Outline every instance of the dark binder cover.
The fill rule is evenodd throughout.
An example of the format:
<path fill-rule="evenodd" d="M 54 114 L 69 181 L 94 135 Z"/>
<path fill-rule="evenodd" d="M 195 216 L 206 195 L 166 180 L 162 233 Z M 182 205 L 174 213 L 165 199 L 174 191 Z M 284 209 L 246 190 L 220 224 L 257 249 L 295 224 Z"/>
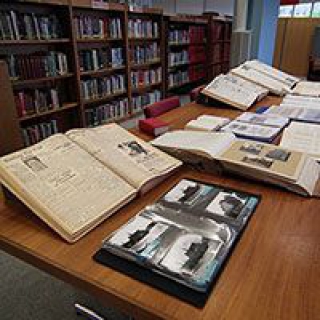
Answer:
<path fill-rule="evenodd" d="M 225 187 L 187 179 L 183 179 L 153 205 L 145 208 L 125 224 L 105 239 L 100 250 L 92 257 L 95 261 L 119 271 L 140 281 L 148 284 L 197 307 L 203 307 L 210 294 L 215 283 L 241 234 L 260 201 L 260 196 L 255 195 Z"/>

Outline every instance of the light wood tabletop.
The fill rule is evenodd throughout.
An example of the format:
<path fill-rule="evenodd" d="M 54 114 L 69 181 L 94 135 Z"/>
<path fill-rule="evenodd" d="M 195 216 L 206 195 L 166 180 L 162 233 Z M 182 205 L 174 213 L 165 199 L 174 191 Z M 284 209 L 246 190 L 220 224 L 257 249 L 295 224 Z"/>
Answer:
<path fill-rule="evenodd" d="M 218 176 L 184 167 L 166 181 L 143 196 L 133 201 L 72 246 L 64 241 L 21 204 L 16 202 L 0 203 L 0 248 L 5 251 L 63 280 L 88 291 L 107 304 L 115 307 L 139 319 L 167 319 L 174 320 L 223 319 L 270 320 L 279 319 L 302 320 L 320 319 L 320 210 L 319 200 L 303 197 L 275 187 L 261 184 L 230 176 Z M 262 200 L 228 260 L 224 269 L 214 286 L 208 301 L 203 308 L 197 308 L 114 270 L 100 265 L 92 260 L 92 256 L 99 247 L 103 239 L 114 230 L 119 227 L 146 205 L 155 201 L 182 178 L 192 178 L 206 182 L 210 182 L 262 195 Z M 240 112 L 227 109 L 207 107 L 193 103 L 167 113 L 161 118 L 170 123 L 172 128 L 182 127 L 188 120 L 196 118 L 199 114 L 211 114 L 234 117 Z M 269 104 L 275 100 L 267 98 L 261 104 Z M 145 139 L 151 138 L 140 134 Z"/>

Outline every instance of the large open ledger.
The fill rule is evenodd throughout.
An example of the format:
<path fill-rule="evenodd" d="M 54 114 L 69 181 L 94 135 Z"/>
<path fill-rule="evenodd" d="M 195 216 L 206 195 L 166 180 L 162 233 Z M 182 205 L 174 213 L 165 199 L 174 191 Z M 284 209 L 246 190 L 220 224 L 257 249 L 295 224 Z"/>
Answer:
<path fill-rule="evenodd" d="M 187 179 L 183 179 L 155 203 L 146 207 L 122 227 L 110 235 L 104 240 L 101 248 L 94 257 L 99 262 L 117 268 L 117 264 L 109 263 L 113 259 L 110 254 L 123 259 L 129 270 L 120 270 L 135 276 L 129 272 L 136 267 L 129 264 L 130 261 L 139 266 L 139 275 L 149 272 L 148 283 L 173 294 L 172 287 L 182 285 L 181 289 L 175 292 L 178 297 L 190 302 L 190 295 L 185 296 L 183 287 L 191 289 L 191 296 L 197 296 L 196 292 L 206 297 L 209 289 L 229 254 L 234 242 L 240 235 L 259 202 L 258 196 L 221 186 L 206 184 L 202 182 Z M 160 275 L 163 280 L 151 282 L 153 275 Z M 160 285 L 167 279 L 167 287 Z M 190 303 L 197 304 L 192 298 Z"/>
<path fill-rule="evenodd" d="M 173 131 L 153 140 L 152 144 L 174 155 L 184 161 L 195 165 L 206 170 L 215 171 L 225 171 L 260 181 L 274 184 L 305 196 L 320 196 L 320 182 L 319 178 L 320 170 L 320 166 L 315 159 L 304 153 L 284 148 L 280 146 L 236 138 L 233 134 L 229 133 L 180 131 Z"/>
<path fill-rule="evenodd" d="M 110 124 L 96 128 L 71 130 L 65 134 L 56 134 L 35 145 L 0 158 L 0 182 L 37 215 L 66 240 L 71 243 L 77 240 L 135 197 L 140 192 L 145 192 L 161 181 L 174 170 L 180 166 L 181 162 L 164 153 L 138 138 L 116 124 Z"/>

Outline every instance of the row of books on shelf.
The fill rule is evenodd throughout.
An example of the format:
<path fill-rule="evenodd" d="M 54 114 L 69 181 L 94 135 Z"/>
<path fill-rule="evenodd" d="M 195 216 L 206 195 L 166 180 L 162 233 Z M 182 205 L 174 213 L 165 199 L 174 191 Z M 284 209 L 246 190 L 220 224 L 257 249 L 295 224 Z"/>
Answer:
<path fill-rule="evenodd" d="M 98 78 L 83 80 L 81 80 L 81 94 L 82 98 L 86 100 L 102 98 L 110 95 L 115 94 L 123 93 L 126 91 L 125 82 L 125 75 L 113 75 L 111 76 Z"/>
<path fill-rule="evenodd" d="M 210 38 L 211 42 L 227 40 L 230 40 L 231 36 L 231 22 L 230 25 L 222 22 L 217 22 L 219 21 L 215 22 L 211 25 L 211 36 Z"/>
<path fill-rule="evenodd" d="M 161 91 L 157 90 L 153 90 L 155 91 L 148 92 L 144 94 L 132 96 L 132 111 L 135 112 L 141 111 L 147 105 L 152 104 L 161 100 Z"/>
<path fill-rule="evenodd" d="M 85 119 L 87 127 L 93 127 L 104 124 L 108 122 L 113 121 L 118 119 L 122 119 L 129 115 L 129 107 L 128 98 L 116 100 L 111 103 L 100 105 L 96 107 L 92 108 L 87 108 L 85 111 Z"/>
<path fill-rule="evenodd" d="M 160 61 L 160 48 L 157 42 L 155 42 L 150 44 L 146 44 L 142 46 L 138 45 L 132 46 L 130 48 L 130 61 L 135 64 L 141 64 L 148 63 L 156 61 Z"/>
<path fill-rule="evenodd" d="M 230 43 L 217 43 L 212 46 L 212 60 L 213 62 L 228 61 L 230 56 Z"/>
<path fill-rule="evenodd" d="M 206 77 L 206 69 L 201 65 L 196 65 L 194 66 L 189 66 L 188 69 L 183 71 L 181 70 L 176 71 L 169 74 L 168 81 L 169 88 L 186 84 L 190 82 L 197 81 Z"/>
<path fill-rule="evenodd" d="M 93 38 L 100 39 L 107 39 L 109 38 L 114 39 L 118 39 L 122 38 L 122 34 L 121 19 L 119 18 L 103 17 L 104 18 L 86 15 L 81 15 L 73 18 L 74 29 L 76 33 L 76 39 L 89 39 Z"/>
<path fill-rule="evenodd" d="M 79 63 L 80 71 L 94 71 L 110 67 L 114 68 L 124 65 L 123 52 L 123 48 L 109 48 L 91 49 L 83 50 L 79 51 Z"/>
<path fill-rule="evenodd" d="M 181 29 L 169 30 L 169 44 L 183 44 L 204 43 L 205 39 L 206 39 L 205 28 L 200 26 L 191 26 L 187 29 Z"/>
<path fill-rule="evenodd" d="M 128 37 L 131 38 L 159 38 L 159 25 L 157 21 L 138 19 L 129 19 L 128 24 Z"/>
<path fill-rule="evenodd" d="M 62 37 L 61 24 L 56 15 L 52 14 L 22 13 L 23 12 L 13 10 L 8 11 L 0 11 L 0 40 L 45 40 L 56 39 Z"/>
<path fill-rule="evenodd" d="M 204 48 L 197 48 L 191 47 L 187 50 L 184 50 L 176 52 L 169 52 L 168 55 L 168 65 L 169 67 L 173 67 L 178 66 L 182 64 L 195 63 L 205 63 L 206 57 L 206 53 Z"/>
<path fill-rule="evenodd" d="M 27 147 L 37 143 L 46 138 L 58 132 L 57 120 L 53 119 L 47 122 L 42 122 L 38 124 L 26 127 L 22 129 L 22 134 L 24 145 Z"/>
<path fill-rule="evenodd" d="M 131 84 L 133 88 L 138 88 L 142 86 L 147 86 L 160 83 L 162 80 L 162 68 L 160 67 L 155 69 L 145 70 L 131 71 Z"/>
<path fill-rule="evenodd" d="M 39 88 L 37 89 L 32 89 L 15 92 L 14 96 L 15 100 L 16 109 L 19 117 L 36 114 L 40 113 L 59 108 L 61 106 L 58 92 L 57 88 Z"/>
<path fill-rule="evenodd" d="M 8 65 L 9 73 L 10 77 L 15 80 L 19 79 L 22 80 L 37 78 L 60 76 L 68 73 L 68 65 L 67 56 L 65 53 L 54 51 L 43 52 L 41 51 L 30 54 L 13 54 L 4 57 Z"/>

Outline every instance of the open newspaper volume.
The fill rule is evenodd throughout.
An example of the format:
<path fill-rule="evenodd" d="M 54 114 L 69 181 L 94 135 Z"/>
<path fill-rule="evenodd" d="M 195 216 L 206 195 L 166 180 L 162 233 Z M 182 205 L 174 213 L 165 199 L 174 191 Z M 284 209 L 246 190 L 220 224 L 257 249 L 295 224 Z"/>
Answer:
<path fill-rule="evenodd" d="M 252 179 L 273 184 L 294 192 L 307 196 L 320 196 L 320 164 L 313 158 L 305 153 L 284 148 L 280 146 L 236 138 L 232 133 L 207 132 L 173 131 L 166 134 L 152 141 L 152 144 L 179 158 L 185 162 L 193 164 L 204 169 L 218 172 L 225 171 L 229 172 Z"/>
<path fill-rule="evenodd" d="M 194 304 L 196 303 L 192 292 L 206 295 L 213 282 L 227 258 L 234 243 L 258 205 L 260 197 L 244 192 L 220 186 L 187 179 L 182 179 L 155 203 L 146 207 L 124 225 L 110 235 L 104 240 L 101 249 L 95 254 L 94 259 L 103 264 L 117 268 L 117 264 L 112 266 L 110 254 L 124 260 L 126 268 L 122 271 L 149 283 Z M 133 268 L 138 268 L 138 274 L 130 274 Z M 191 289 L 191 295 L 184 292 L 184 288 Z M 174 292 L 170 291 L 174 286 L 178 290 Z M 149 270 L 148 277 L 143 273 Z M 128 263 L 131 262 L 138 266 L 133 266 Z"/>
<path fill-rule="evenodd" d="M 20 200 L 62 237 L 69 242 L 74 242 L 84 235 L 112 214 L 131 200 L 139 193 L 145 192 L 161 181 L 174 170 L 180 166 L 181 162 L 143 141 L 116 124 L 110 124 L 96 128 L 71 130 L 65 134 L 56 134 L 32 146 L 0 158 L 0 182 Z"/>

